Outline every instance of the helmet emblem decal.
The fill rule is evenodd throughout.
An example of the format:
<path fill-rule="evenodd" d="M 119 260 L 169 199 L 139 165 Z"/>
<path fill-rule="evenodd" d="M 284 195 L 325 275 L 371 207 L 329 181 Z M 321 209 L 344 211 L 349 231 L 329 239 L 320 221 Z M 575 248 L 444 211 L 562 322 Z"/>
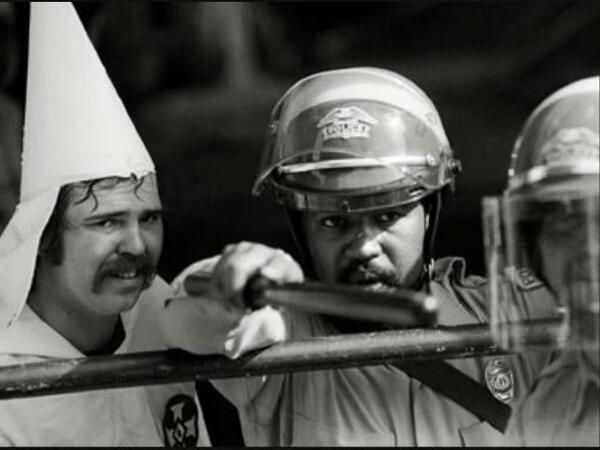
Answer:
<path fill-rule="evenodd" d="M 552 164 L 557 164 L 572 163 L 581 160 L 597 160 L 599 157 L 599 136 L 597 132 L 586 127 L 579 127 L 577 128 L 568 128 L 562 129 L 557 133 L 548 141 L 544 145 L 541 150 L 543 163 Z"/>
<path fill-rule="evenodd" d="M 485 371 L 485 377 L 487 386 L 495 398 L 505 403 L 509 403 L 513 397 L 514 393 L 514 378 L 513 373 L 508 362 L 503 360 L 495 359 L 487 364 Z"/>
<path fill-rule="evenodd" d="M 172 397 L 166 405 L 163 420 L 163 429 L 165 441 L 165 445 L 169 447 L 191 447 L 197 445 L 198 435 L 198 409 L 195 402 L 189 395 L 179 394 Z"/>
<path fill-rule="evenodd" d="M 347 139 L 358 138 L 369 138 L 371 125 L 376 125 L 378 121 L 362 109 L 355 106 L 339 107 L 334 109 L 329 112 L 318 122 L 317 126 L 320 130 L 324 141 L 335 138 Z"/>

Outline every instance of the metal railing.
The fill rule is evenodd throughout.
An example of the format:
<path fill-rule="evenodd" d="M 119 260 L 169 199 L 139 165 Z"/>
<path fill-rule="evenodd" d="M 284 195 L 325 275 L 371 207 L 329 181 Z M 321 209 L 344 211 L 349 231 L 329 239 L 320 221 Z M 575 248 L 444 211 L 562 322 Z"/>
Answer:
<path fill-rule="evenodd" d="M 322 337 L 280 343 L 259 351 L 249 353 L 237 359 L 232 359 L 222 356 L 196 356 L 180 350 L 173 350 L 68 359 L 58 359 L 44 362 L 0 367 L 0 399 L 53 395 L 81 391 L 107 389 L 195 380 L 227 378 L 372 365 L 403 361 L 451 359 L 477 357 L 504 353 L 493 343 L 488 324 L 401 330 Z M 556 340 L 558 323 L 555 319 L 522 322 L 513 326 L 527 327 L 527 343 L 543 346 L 551 346 Z"/>

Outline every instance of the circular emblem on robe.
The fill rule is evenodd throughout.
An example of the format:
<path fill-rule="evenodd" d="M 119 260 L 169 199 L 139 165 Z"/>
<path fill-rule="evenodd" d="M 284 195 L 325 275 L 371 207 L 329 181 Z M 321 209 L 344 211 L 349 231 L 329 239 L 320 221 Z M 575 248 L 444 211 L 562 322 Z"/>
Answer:
<path fill-rule="evenodd" d="M 169 447 L 191 447 L 197 445 L 198 431 L 198 411 L 197 406 L 193 399 L 187 395 L 179 394 L 174 396 L 167 402 L 163 419 L 163 430 L 165 438 L 165 445 Z"/>
<path fill-rule="evenodd" d="M 513 373 L 507 361 L 495 359 L 488 363 L 485 370 L 485 377 L 487 386 L 496 399 L 508 404 L 514 395 L 514 378 Z"/>

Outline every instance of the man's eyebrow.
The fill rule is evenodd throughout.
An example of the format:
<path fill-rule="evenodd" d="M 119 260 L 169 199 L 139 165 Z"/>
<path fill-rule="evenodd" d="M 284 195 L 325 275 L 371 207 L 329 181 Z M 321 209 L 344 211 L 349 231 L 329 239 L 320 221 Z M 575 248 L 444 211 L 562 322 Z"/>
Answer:
<path fill-rule="evenodd" d="M 165 211 L 161 208 L 153 208 L 151 209 L 146 209 L 141 212 L 141 215 L 144 216 L 153 215 L 161 217 L 163 216 L 163 211 Z"/>
<path fill-rule="evenodd" d="M 118 210 L 116 211 L 102 212 L 89 215 L 83 220 L 86 222 L 96 221 L 101 220 L 113 218 L 117 218 L 126 216 L 131 212 L 128 210 Z M 140 216 L 154 215 L 163 216 L 163 208 L 151 208 L 149 209 L 145 209 L 140 212 Z"/>
<path fill-rule="evenodd" d="M 141 214 L 151 214 L 162 215 L 163 213 L 163 208 L 150 208 L 142 210 Z"/>

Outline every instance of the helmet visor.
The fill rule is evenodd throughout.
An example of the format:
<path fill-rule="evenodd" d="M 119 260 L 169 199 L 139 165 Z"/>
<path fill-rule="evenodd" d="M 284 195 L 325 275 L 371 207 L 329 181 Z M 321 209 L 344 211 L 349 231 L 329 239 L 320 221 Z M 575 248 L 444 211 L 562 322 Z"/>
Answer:
<path fill-rule="evenodd" d="M 598 346 L 600 325 L 599 270 L 599 198 L 597 192 L 579 192 L 560 189 L 548 189 L 541 192 L 519 196 L 491 197 L 485 198 L 483 204 L 484 230 L 487 268 L 490 279 L 491 309 L 491 328 L 495 339 L 503 347 L 512 350 L 521 350 L 539 345 L 535 342 L 528 342 L 527 330 L 514 326 L 514 322 L 534 318 L 541 318 L 538 313 L 531 311 L 523 301 L 532 290 L 541 289 L 543 294 L 547 294 L 547 307 L 543 316 L 563 318 L 563 327 L 552 344 L 575 348 Z"/>
<path fill-rule="evenodd" d="M 372 207 L 390 206 L 390 202 L 397 204 L 416 200 L 448 183 L 454 175 L 452 153 L 446 141 L 441 141 L 433 128 L 409 112 L 390 105 L 374 101 L 357 100 L 329 102 L 304 111 L 292 120 L 281 124 L 271 137 L 261 176 L 257 181 L 255 193 L 270 182 L 274 190 L 285 191 L 279 195 L 288 206 L 298 209 L 339 210 L 364 210 L 370 208 L 364 197 L 370 195 L 380 196 L 379 200 L 375 200 Z M 380 194 L 392 191 L 398 191 L 390 198 L 383 200 Z"/>

